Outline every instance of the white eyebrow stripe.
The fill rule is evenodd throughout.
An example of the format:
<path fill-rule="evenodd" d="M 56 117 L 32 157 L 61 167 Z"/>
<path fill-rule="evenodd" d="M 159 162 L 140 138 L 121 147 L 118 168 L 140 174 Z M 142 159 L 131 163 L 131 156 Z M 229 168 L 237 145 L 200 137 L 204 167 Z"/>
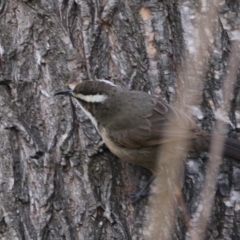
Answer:
<path fill-rule="evenodd" d="M 117 86 L 115 84 L 110 81 L 103 79 L 98 79 L 95 81 L 104 82 L 112 86 Z"/>
<path fill-rule="evenodd" d="M 100 103 L 105 101 L 108 97 L 105 95 L 100 94 L 92 95 L 85 95 L 78 93 L 80 94 L 74 94 L 73 92 L 73 95 L 77 98 L 78 98 L 87 102 L 95 102 Z"/>

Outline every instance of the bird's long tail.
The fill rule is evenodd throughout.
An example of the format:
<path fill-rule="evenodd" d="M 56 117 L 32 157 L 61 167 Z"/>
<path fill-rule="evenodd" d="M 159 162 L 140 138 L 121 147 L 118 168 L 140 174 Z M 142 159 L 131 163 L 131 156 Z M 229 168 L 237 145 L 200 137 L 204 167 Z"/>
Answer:
<path fill-rule="evenodd" d="M 236 160 L 240 161 L 240 141 L 238 140 L 233 139 L 229 138 L 226 138 L 224 143 L 224 147 L 223 152 L 224 156 L 232 158 Z"/>
<path fill-rule="evenodd" d="M 240 161 L 240 140 L 229 138 L 226 137 L 224 140 L 223 150 L 223 154 L 225 157 L 229 157 L 234 159 L 238 161 Z M 211 134 L 205 132 L 201 132 L 201 134 L 191 142 L 192 144 L 190 150 L 197 152 L 202 151 L 207 151 L 211 150 L 209 148 L 212 143 L 213 140 Z M 218 141 L 215 142 L 218 143 Z"/>

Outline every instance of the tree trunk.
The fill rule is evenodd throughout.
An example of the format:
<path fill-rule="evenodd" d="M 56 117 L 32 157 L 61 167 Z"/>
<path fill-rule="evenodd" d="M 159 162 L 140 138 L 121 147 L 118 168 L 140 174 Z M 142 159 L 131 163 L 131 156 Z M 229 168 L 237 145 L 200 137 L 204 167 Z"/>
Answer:
<path fill-rule="evenodd" d="M 240 98 L 239 94 L 240 80 L 239 74 L 234 76 L 233 94 L 225 96 L 223 90 L 231 64 L 233 42 L 239 41 L 239 0 L 216 3 L 216 15 L 207 1 L 174 0 L 164 1 L 71 0 L 33 1 L 1 0 L 0 5 L 0 191 L 0 239 L 57 239 L 148 239 L 147 217 L 149 210 L 147 197 L 133 205 L 127 195 L 139 190 L 150 177 L 148 170 L 119 161 L 102 143 L 100 137 L 88 118 L 83 113 L 69 98 L 63 97 L 53 98 L 54 91 L 81 80 L 107 79 L 126 88 L 139 90 L 161 95 L 165 100 L 172 104 L 176 101 L 189 106 L 196 120 L 206 131 L 214 131 L 214 116 L 229 124 L 228 135 L 237 139 L 240 125 Z M 240 239 L 240 164 L 224 157 L 217 179 L 215 198 L 205 233 L 205 239 Z M 178 209 L 175 213 L 170 234 L 172 239 L 186 239 L 189 234 L 188 225 L 192 223 L 201 208 L 201 194 L 209 157 L 204 153 L 189 156 L 185 166 L 185 174 L 182 187 L 186 209 L 191 219 L 189 224 Z M 231 102 L 230 107 L 220 114 L 218 110 L 225 101 Z M 194 95 L 190 102 L 188 93 Z M 157 207 L 161 208 L 161 201 Z"/>

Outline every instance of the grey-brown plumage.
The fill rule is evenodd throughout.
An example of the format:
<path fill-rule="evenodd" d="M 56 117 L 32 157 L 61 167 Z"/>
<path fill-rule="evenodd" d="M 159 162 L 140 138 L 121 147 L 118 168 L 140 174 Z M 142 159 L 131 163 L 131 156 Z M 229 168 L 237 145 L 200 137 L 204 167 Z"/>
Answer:
<path fill-rule="evenodd" d="M 110 150 L 121 159 L 144 167 L 154 171 L 160 146 L 164 143 L 178 141 L 184 139 L 190 140 L 190 151 L 200 151 L 207 150 L 210 142 L 210 134 L 199 129 L 195 122 L 184 113 L 171 106 L 165 102 L 159 97 L 149 95 L 143 92 L 135 91 L 130 91 L 124 90 L 105 81 L 84 81 L 76 86 L 73 91 L 58 91 L 55 95 L 67 93 L 76 98 L 82 108 L 90 117 L 97 128 L 104 141 Z M 232 139 L 225 139 L 224 153 L 228 156 L 240 160 L 240 142 Z"/>

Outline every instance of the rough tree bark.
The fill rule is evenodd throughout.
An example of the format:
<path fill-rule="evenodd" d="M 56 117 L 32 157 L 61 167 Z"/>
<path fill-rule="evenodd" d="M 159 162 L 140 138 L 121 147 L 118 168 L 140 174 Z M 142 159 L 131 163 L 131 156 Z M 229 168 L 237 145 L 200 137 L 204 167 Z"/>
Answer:
<path fill-rule="evenodd" d="M 69 98 L 53 98 L 54 91 L 80 79 L 108 79 L 124 87 L 159 94 L 172 104 L 178 96 L 180 81 L 184 89 L 191 89 L 190 85 L 184 85 L 184 78 L 178 76 L 184 57 L 186 66 L 195 61 L 195 44 L 201 45 L 201 41 L 193 42 L 196 38 L 201 39 L 201 35 L 206 35 L 208 40 L 207 46 L 210 50 L 201 62 L 206 63 L 198 75 L 203 77 L 202 87 L 196 91 L 197 99 L 194 113 L 197 121 L 205 130 L 212 131 L 214 127 L 214 115 L 223 100 L 221 88 L 225 77 L 231 50 L 231 39 L 237 41 L 239 37 L 238 24 L 239 0 L 232 1 L 228 0 L 218 3 L 218 15 L 212 32 L 198 27 L 195 21 L 198 15 L 203 15 L 208 7 L 207 1 L 176 0 L 162 1 L 75 0 L 45 0 L 39 1 L 1 0 L 0 5 L 0 202 L 0 239 L 141 239 L 145 220 L 146 199 L 133 205 L 125 195 L 139 189 L 150 176 L 149 171 L 121 162 L 100 144 L 101 140 L 91 123 Z M 215 200 L 211 217 L 206 232 L 206 239 L 240 239 L 240 164 L 224 158 L 218 177 Z M 191 216 L 197 211 L 208 156 L 203 153 L 199 155 L 191 155 L 186 162 L 183 190 L 187 208 Z M 237 138 L 240 120 L 239 114 L 240 98 L 239 92 L 240 79 L 238 74 L 235 79 L 234 91 L 231 100 L 231 107 L 222 119 L 229 124 L 229 136 Z M 172 235 L 172 239 L 186 239 L 186 227 L 179 214 L 176 218 L 175 229 Z M 188 77 L 194 81 L 196 76 L 190 73 Z"/>

